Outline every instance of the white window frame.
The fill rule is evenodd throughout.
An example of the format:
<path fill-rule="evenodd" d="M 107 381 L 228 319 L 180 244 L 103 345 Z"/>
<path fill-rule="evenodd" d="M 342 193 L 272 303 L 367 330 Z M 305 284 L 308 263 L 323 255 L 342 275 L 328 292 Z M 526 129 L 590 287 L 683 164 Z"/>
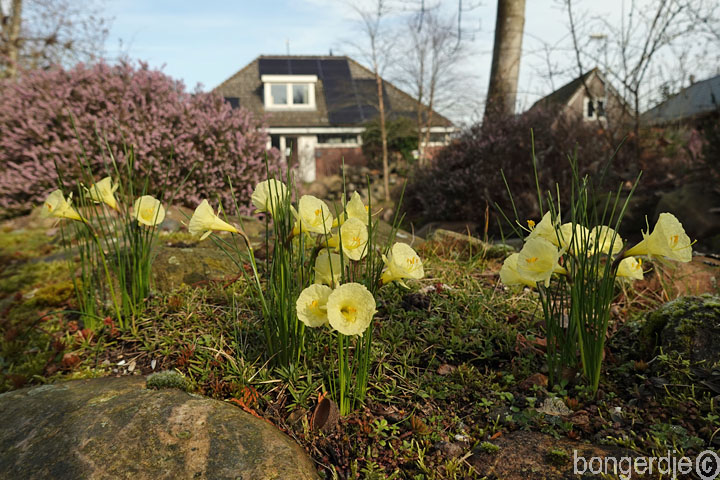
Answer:
<path fill-rule="evenodd" d="M 317 75 L 262 75 L 261 80 L 264 86 L 264 104 L 266 110 L 306 110 L 304 111 L 316 110 L 316 103 L 315 86 L 317 79 Z M 289 103 L 276 105 L 273 102 L 271 91 L 271 85 L 285 84 L 286 90 L 286 97 Z M 293 85 L 308 85 L 308 103 L 298 104 L 293 104 Z"/>

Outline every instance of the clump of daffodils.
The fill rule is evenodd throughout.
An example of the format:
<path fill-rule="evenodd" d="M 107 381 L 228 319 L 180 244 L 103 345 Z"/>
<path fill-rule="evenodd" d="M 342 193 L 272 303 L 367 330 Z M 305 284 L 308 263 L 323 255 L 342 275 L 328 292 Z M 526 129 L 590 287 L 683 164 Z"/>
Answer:
<path fill-rule="evenodd" d="M 537 225 L 530 221 L 531 228 L 521 251 L 508 257 L 505 261 L 500 272 L 501 281 L 507 286 L 522 285 L 534 288 L 541 284 L 548 288 L 552 275 L 568 276 L 568 269 L 563 266 L 584 256 L 601 255 L 613 261 L 613 275 L 627 279 L 642 279 L 643 273 L 641 256 L 661 258 L 683 262 L 689 262 L 692 258 L 692 243 L 677 218 L 669 213 L 661 213 L 651 234 L 643 232 L 643 241 L 630 248 L 624 246 L 622 239 L 613 229 L 607 226 L 598 226 L 590 230 L 579 224 L 552 222 L 549 211 Z"/>
<path fill-rule="evenodd" d="M 328 386 L 339 405 L 341 414 L 349 413 L 355 404 L 364 401 L 370 361 L 373 319 L 377 310 L 375 296 L 377 289 L 391 282 L 397 282 L 406 287 L 404 280 L 422 278 L 424 274 L 421 259 L 411 247 L 402 243 L 395 243 L 390 250 L 377 248 L 372 211 L 356 191 L 339 211 L 333 212 L 324 201 L 311 195 L 302 195 L 294 205 L 291 198 L 291 190 L 285 183 L 272 179 L 257 184 L 251 199 L 258 213 L 268 213 L 274 224 L 275 239 L 273 257 L 267 282 L 274 285 L 269 296 L 281 291 L 282 302 L 292 293 L 295 299 L 292 308 L 292 317 L 297 324 L 273 322 L 286 321 L 289 308 L 278 299 L 262 298 L 269 350 L 284 355 L 283 344 L 297 345 L 302 342 L 296 338 L 276 338 L 275 332 L 304 332 L 303 328 L 322 328 L 333 335 L 338 344 L 338 373 Z M 223 230 L 237 233 L 232 226 L 218 219 L 209 205 L 204 203 L 199 206 L 190 222 L 191 233 L 207 236 L 209 232 Z M 258 295 L 264 295 L 256 268 L 253 264 Z M 297 294 L 290 291 L 299 285 L 303 285 Z M 289 277 L 295 280 L 293 284 L 286 284 Z"/>
<path fill-rule="evenodd" d="M 65 248 L 75 248 L 80 259 L 79 278 L 73 278 L 78 308 L 85 315 L 84 320 L 88 328 L 94 329 L 101 326 L 95 319 L 103 317 L 108 304 L 112 304 L 117 324 L 122 328 L 129 327 L 134 328 L 134 319 L 140 312 L 150 291 L 150 271 L 153 258 L 152 245 L 157 234 L 157 226 L 163 222 L 166 213 L 161 201 L 150 195 L 142 195 L 132 200 L 124 202 L 115 197 L 121 183 L 109 176 L 96 181 L 92 179 L 88 168 L 84 175 L 90 186 L 80 183 L 77 199 L 79 210 L 74 207 L 72 192 L 66 197 L 60 189 L 52 191 L 45 200 L 41 209 L 42 216 L 73 220 L 67 227 L 74 235 L 68 235 L 64 225 L 62 236 Z M 133 195 L 131 187 L 123 191 Z"/>
<path fill-rule="evenodd" d="M 615 295 L 615 279 L 630 282 L 643 279 L 643 255 L 689 263 L 692 258 L 692 245 L 680 222 L 671 213 L 662 213 L 651 233 L 643 232 L 643 240 L 635 246 L 626 246 L 616 230 L 602 224 L 591 229 L 577 223 L 561 223 L 559 217 L 547 213 L 539 223 L 528 222 L 529 231 L 522 249 L 505 260 L 500 272 L 501 282 L 506 285 L 520 285 L 538 289 L 546 322 L 547 356 L 551 380 L 556 379 L 564 369 L 576 367 L 579 355 L 583 371 L 595 392 L 598 388 L 611 304 Z"/>

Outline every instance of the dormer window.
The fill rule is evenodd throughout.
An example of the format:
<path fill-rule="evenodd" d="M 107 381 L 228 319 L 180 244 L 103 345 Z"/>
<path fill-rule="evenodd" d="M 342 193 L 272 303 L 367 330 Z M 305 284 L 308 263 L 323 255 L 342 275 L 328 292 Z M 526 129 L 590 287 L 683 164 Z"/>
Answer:
<path fill-rule="evenodd" d="M 315 86 L 317 82 L 317 76 L 313 75 L 262 75 L 261 79 L 264 85 L 264 102 L 266 110 L 316 110 L 315 93 Z"/>

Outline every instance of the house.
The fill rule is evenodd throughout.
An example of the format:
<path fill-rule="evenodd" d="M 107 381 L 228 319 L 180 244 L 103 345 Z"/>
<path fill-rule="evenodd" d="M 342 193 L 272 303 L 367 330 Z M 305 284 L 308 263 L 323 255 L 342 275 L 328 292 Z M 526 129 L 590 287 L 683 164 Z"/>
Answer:
<path fill-rule="evenodd" d="M 377 86 L 374 73 L 347 56 L 260 56 L 215 88 L 233 107 L 242 106 L 265 118 L 269 134 L 268 145 L 279 149 L 283 158 L 297 165 L 300 180 L 312 183 L 317 177 L 337 174 L 343 161 L 349 165 L 367 165 L 366 159 L 362 156 L 361 137 L 365 123 L 378 117 Z M 383 93 L 386 118 L 405 116 L 417 119 L 417 100 L 387 81 L 383 81 Z M 450 134 L 456 130 L 450 121 L 434 111 L 431 118 L 430 141 L 428 147 L 448 143 Z"/>
<path fill-rule="evenodd" d="M 646 125 L 655 126 L 661 126 L 677 124 L 684 124 L 697 125 L 714 116 L 717 118 L 720 113 L 720 75 L 695 83 L 641 115 L 641 122 Z"/>
<path fill-rule="evenodd" d="M 622 120 L 624 116 L 631 115 L 632 110 L 621 96 L 607 80 L 600 70 L 596 67 L 537 101 L 530 109 L 530 112 L 534 109 L 560 106 L 566 114 L 576 116 L 586 122 L 594 122 L 607 125 L 608 118 L 615 122 Z"/>

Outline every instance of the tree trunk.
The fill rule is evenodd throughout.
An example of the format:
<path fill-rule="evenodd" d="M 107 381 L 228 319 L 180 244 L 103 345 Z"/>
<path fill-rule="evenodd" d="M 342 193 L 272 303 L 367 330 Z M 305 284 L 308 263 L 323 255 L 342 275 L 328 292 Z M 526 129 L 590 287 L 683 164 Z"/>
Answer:
<path fill-rule="evenodd" d="M 485 117 L 514 115 L 516 100 L 525 16 L 525 0 L 498 0 L 493 54 L 489 86 L 486 104 Z"/>
<path fill-rule="evenodd" d="M 387 140 L 387 135 L 384 102 L 384 98 L 382 84 L 382 79 L 379 74 L 377 65 L 374 66 L 378 95 L 378 105 L 380 121 L 380 125 L 382 144 L 382 153 L 383 175 L 385 198 L 386 202 L 390 200 L 389 175 L 388 149 Z"/>
<path fill-rule="evenodd" d="M 4 47 L 7 62 L 5 75 L 10 78 L 15 78 L 17 75 L 20 44 L 19 40 L 21 23 L 22 0 L 13 0 L 9 14 L 9 19 L 7 29 L 7 35 L 3 35 L 5 43 Z"/>

